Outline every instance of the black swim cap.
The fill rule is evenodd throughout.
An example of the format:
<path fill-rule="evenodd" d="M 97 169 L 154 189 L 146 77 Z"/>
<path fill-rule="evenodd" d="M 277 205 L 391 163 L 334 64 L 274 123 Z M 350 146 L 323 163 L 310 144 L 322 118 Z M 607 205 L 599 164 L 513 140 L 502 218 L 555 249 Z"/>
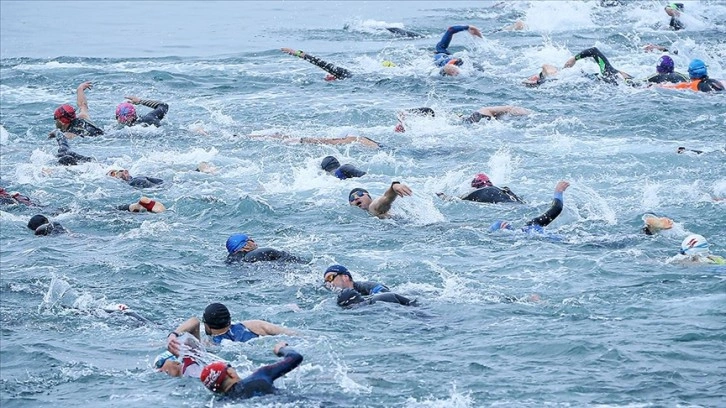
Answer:
<path fill-rule="evenodd" d="M 122 204 L 117 207 L 118 210 L 125 211 L 130 211 L 130 204 Z"/>
<path fill-rule="evenodd" d="M 330 172 L 340 167 L 340 163 L 339 162 L 335 157 L 331 156 L 327 156 L 322 160 L 321 164 L 321 168 L 327 172 Z"/>
<path fill-rule="evenodd" d="M 206 307 L 203 316 L 203 322 L 208 325 L 212 329 L 223 329 L 231 324 L 231 317 L 229 311 L 226 306 L 220 303 L 212 303 Z"/>
<path fill-rule="evenodd" d="M 28 228 L 34 231 L 41 225 L 49 223 L 49 221 L 47 217 L 43 215 L 39 214 L 34 216 L 29 220 L 29 221 L 27 225 Z"/>
<path fill-rule="evenodd" d="M 343 307 L 349 307 L 354 305 L 366 301 L 359 292 L 354 289 L 349 288 L 344 290 L 338 295 L 337 302 L 338 306 Z"/>

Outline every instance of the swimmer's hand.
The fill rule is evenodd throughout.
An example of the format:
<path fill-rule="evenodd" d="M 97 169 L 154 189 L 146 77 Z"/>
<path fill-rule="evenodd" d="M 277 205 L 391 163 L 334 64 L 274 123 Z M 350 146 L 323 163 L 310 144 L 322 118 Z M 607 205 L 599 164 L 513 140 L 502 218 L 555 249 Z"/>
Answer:
<path fill-rule="evenodd" d="M 306 55 L 305 54 L 302 50 L 296 50 L 289 48 L 281 48 L 281 51 L 291 55 L 294 55 L 299 57 L 302 58 Z"/>
<path fill-rule="evenodd" d="M 288 343 L 283 341 L 281 341 L 276 344 L 273 349 L 274 354 L 278 356 L 282 356 L 280 354 L 280 350 L 284 347 L 288 346 Z"/>
<path fill-rule="evenodd" d="M 180 344 L 178 340 L 176 339 L 178 338 L 176 333 L 174 332 L 170 332 L 167 338 L 167 350 L 174 355 L 178 357 L 180 354 Z"/>
<path fill-rule="evenodd" d="M 576 58 L 573 56 L 566 61 L 564 65 L 564 68 L 569 68 L 575 65 L 576 61 Z"/>
<path fill-rule="evenodd" d="M 394 182 L 395 183 L 391 185 L 391 188 L 397 195 L 401 197 L 406 196 L 411 196 L 412 194 L 412 190 L 407 185 Z"/>
<path fill-rule="evenodd" d="M 563 180 L 558 182 L 555 188 L 555 192 L 564 192 L 570 185 L 571 184 L 567 181 L 566 181 Z"/>
<path fill-rule="evenodd" d="M 90 81 L 87 81 L 82 83 L 78 86 L 78 90 L 82 90 L 81 91 L 88 89 L 88 90 L 92 89 L 92 85 Z"/>
<path fill-rule="evenodd" d="M 468 31 L 472 36 L 477 36 L 475 37 L 483 38 L 481 32 L 477 27 L 473 26 L 469 26 Z"/>
<path fill-rule="evenodd" d="M 141 100 L 141 99 L 135 96 L 125 96 L 125 100 L 126 99 L 131 103 L 135 105 L 139 104 Z"/>

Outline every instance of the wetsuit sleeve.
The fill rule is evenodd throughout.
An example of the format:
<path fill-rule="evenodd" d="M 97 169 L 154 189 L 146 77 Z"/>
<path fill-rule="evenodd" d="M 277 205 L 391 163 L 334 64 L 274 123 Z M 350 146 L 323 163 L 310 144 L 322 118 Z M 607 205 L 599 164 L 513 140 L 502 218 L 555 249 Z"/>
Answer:
<path fill-rule="evenodd" d="M 708 78 L 704 78 L 698 83 L 698 87 L 699 91 L 704 92 L 720 92 L 724 91 L 724 87 L 721 82 Z"/>
<path fill-rule="evenodd" d="M 349 78 L 353 76 L 351 72 L 344 68 L 336 66 L 333 64 L 320 59 L 306 53 L 301 57 L 305 60 L 317 66 L 327 72 L 333 76 L 337 79 L 344 79 Z"/>
<path fill-rule="evenodd" d="M 468 25 L 463 26 L 453 26 L 449 27 L 443 35 L 440 41 L 436 45 L 436 53 L 440 53 L 449 54 L 448 48 L 453 37 L 453 35 L 459 32 L 464 31 L 469 29 Z"/>
<path fill-rule="evenodd" d="M 411 306 L 416 306 L 418 305 L 416 300 L 411 300 L 401 295 L 394 293 L 388 292 L 390 293 L 385 293 L 376 295 L 371 298 L 374 301 L 379 301 L 393 303 L 397 303 L 402 305 Z"/>
<path fill-rule="evenodd" d="M 139 100 L 139 104 L 149 107 L 153 109 L 153 111 L 143 116 L 141 122 L 153 124 L 158 124 L 158 122 L 164 118 L 169 108 L 168 104 L 159 101 L 144 99 Z"/>
<path fill-rule="evenodd" d="M 576 60 L 578 60 L 589 57 L 592 57 L 598 65 L 602 75 L 612 75 L 617 74 L 620 72 L 613 67 L 605 56 L 601 52 L 597 47 L 593 47 L 582 51 L 574 56 Z"/>
<path fill-rule="evenodd" d="M 543 214 L 538 217 L 527 222 L 527 226 L 537 225 L 542 227 L 546 226 L 559 216 L 563 209 L 563 196 L 562 192 L 557 192 L 554 194 L 554 198 L 550 208 Z"/>
<path fill-rule="evenodd" d="M 259 371 L 269 377 L 273 381 L 298 367 L 303 362 L 303 356 L 298 353 L 294 350 L 288 347 L 282 347 L 278 355 L 285 358 L 277 363 L 260 368 Z"/>
<path fill-rule="evenodd" d="M 366 174 L 366 172 L 358 169 L 353 166 L 349 164 L 345 164 L 339 168 L 335 172 L 335 176 L 340 179 L 345 179 L 350 178 L 361 177 Z"/>

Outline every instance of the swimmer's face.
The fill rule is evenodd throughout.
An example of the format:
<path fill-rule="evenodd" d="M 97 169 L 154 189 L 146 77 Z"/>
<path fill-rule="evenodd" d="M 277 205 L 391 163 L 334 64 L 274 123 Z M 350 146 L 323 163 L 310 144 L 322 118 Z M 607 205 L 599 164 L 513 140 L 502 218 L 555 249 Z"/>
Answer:
<path fill-rule="evenodd" d="M 171 360 L 173 359 L 169 359 L 164 362 L 163 366 L 158 370 L 163 372 L 170 376 L 175 377 L 182 377 L 182 364 L 177 361 Z"/>
<path fill-rule="evenodd" d="M 146 208 L 145 208 L 138 203 L 133 203 L 129 205 L 129 211 L 132 212 L 145 212 L 147 211 Z"/>
<path fill-rule="evenodd" d="M 329 289 L 337 289 L 352 288 L 353 286 L 351 281 L 347 274 L 341 274 L 334 272 L 328 272 L 324 277 L 325 282 L 325 286 Z"/>
<path fill-rule="evenodd" d="M 250 238 L 245 246 L 240 249 L 240 251 L 247 252 L 253 251 L 254 250 L 258 248 L 258 246 L 253 239 Z"/>
<path fill-rule="evenodd" d="M 457 76 L 461 73 L 460 72 L 459 68 L 453 64 L 448 64 L 443 67 L 443 71 L 445 75 L 452 76 Z"/>
<path fill-rule="evenodd" d="M 358 207 L 362 209 L 367 210 L 372 202 L 372 199 L 369 194 L 364 192 L 359 191 L 354 193 L 355 197 L 350 197 L 355 199 L 350 201 L 350 205 Z"/>

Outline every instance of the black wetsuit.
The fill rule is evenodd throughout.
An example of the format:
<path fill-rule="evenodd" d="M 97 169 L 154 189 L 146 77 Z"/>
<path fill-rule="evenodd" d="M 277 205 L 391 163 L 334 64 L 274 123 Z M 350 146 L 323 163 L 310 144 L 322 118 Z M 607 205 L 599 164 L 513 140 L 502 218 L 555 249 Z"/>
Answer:
<path fill-rule="evenodd" d="M 513 202 L 522 203 L 523 201 L 518 197 L 507 187 L 501 188 L 493 186 L 489 186 L 476 189 L 460 199 L 470 201 L 492 203 Z"/>
<path fill-rule="evenodd" d="M 361 177 L 366 174 L 366 172 L 358 169 L 350 164 L 344 164 L 334 171 L 333 174 L 338 178 L 342 180 L 346 179 L 351 178 Z"/>
<path fill-rule="evenodd" d="M 356 291 L 365 296 L 372 295 L 380 293 L 390 292 L 390 289 L 384 285 L 377 282 L 369 281 L 353 281 L 353 287 Z"/>
<path fill-rule="evenodd" d="M 673 83 L 688 82 L 689 80 L 688 76 L 678 72 L 673 72 L 669 73 L 657 73 L 647 78 L 646 81 L 649 83 Z"/>
<path fill-rule="evenodd" d="M 522 229 L 526 232 L 543 232 L 543 228 L 550 224 L 555 219 L 560 215 L 563 209 L 563 194 L 560 192 L 555 192 L 550 208 L 543 214 L 527 222 L 525 227 Z"/>
<path fill-rule="evenodd" d="M 168 104 L 158 101 L 153 100 L 141 99 L 139 102 L 139 104 L 149 107 L 153 109 L 152 111 L 134 121 L 130 126 L 134 126 L 139 125 L 146 126 L 153 125 L 157 127 L 161 125 L 161 121 L 165 116 L 169 108 Z"/>
<path fill-rule="evenodd" d="M 387 30 L 393 34 L 404 37 L 411 38 L 421 38 L 425 37 L 421 34 L 395 27 L 386 27 L 386 31 Z"/>
<path fill-rule="evenodd" d="M 720 92 L 724 91 L 724 87 L 721 82 L 707 77 L 703 77 L 699 82 L 697 86 L 698 90 L 702 92 Z"/>
<path fill-rule="evenodd" d="M 229 264 L 236 262 L 248 262 L 250 263 L 262 261 L 272 261 L 296 263 L 308 263 L 309 261 L 290 254 L 284 251 L 277 250 L 272 248 L 258 248 L 248 252 L 239 251 L 228 255 L 225 262 Z"/>
<path fill-rule="evenodd" d="M 99 128 L 91 122 L 85 119 L 80 118 L 76 118 L 71 121 L 69 128 L 64 131 L 83 137 L 92 137 L 102 135 L 104 134 L 103 130 Z"/>
<path fill-rule="evenodd" d="M 276 389 L 273 384 L 275 380 L 291 371 L 300 365 L 304 357 L 289 347 L 284 347 L 280 349 L 278 356 L 285 358 L 277 363 L 261 367 L 251 374 L 233 385 L 228 391 L 223 394 L 223 399 L 243 399 L 275 393 Z"/>
<path fill-rule="evenodd" d="M 345 79 L 350 78 L 354 75 L 350 71 L 344 68 L 336 66 L 333 64 L 325 61 L 313 56 L 306 53 L 302 58 L 307 61 L 319 67 L 330 74 L 337 79 Z"/>
<path fill-rule="evenodd" d="M 371 296 L 364 297 L 360 292 L 354 289 L 344 289 L 339 295 L 337 299 L 337 303 L 340 307 L 349 308 L 372 304 L 378 301 L 382 302 L 393 303 L 408 306 L 418 306 L 417 300 L 412 300 L 398 294 L 390 292 L 381 293 Z"/>
<path fill-rule="evenodd" d="M 578 60 L 589 57 L 592 57 L 598 65 L 600 70 L 600 74 L 599 78 L 606 82 L 617 84 L 622 77 L 617 69 L 613 67 L 606 57 L 601 52 L 596 46 L 582 51 L 574 56 L 576 60 Z"/>
<path fill-rule="evenodd" d="M 480 122 L 482 119 L 486 119 L 488 121 L 494 119 L 495 119 L 495 117 L 488 115 L 484 115 L 479 112 L 480 111 L 474 111 L 469 117 L 461 119 L 464 124 L 471 124 Z"/>
<path fill-rule="evenodd" d="M 93 161 L 93 158 L 81 155 L 77 153 L 70 150 L 69 143 L 64 133 L 59 130 L 55 130 L 55 137 L 58 144 L 58 151 L 56 155 L 59 164 L 68 166 L 71 165 L 77 165 L 78 163 L 87 162 Z"/>
<path fill-rule="evenodd" d="M 163 184 L 163 180 L 157 178 L 147 177 L 141 176 L 143 177 L 132 177 L 128 182 L 129 185 L 136 188 L 149 188 L 158 186 Z"/>
<path fill-rule="evenodd" d="M 62 225 L 57 222 L 51 222 L 39 226 L 35 230 L 34 235 L 41 235 L 45 236 L 50 235 L 56 235 L 66 233 L 68 232 Z"/>

